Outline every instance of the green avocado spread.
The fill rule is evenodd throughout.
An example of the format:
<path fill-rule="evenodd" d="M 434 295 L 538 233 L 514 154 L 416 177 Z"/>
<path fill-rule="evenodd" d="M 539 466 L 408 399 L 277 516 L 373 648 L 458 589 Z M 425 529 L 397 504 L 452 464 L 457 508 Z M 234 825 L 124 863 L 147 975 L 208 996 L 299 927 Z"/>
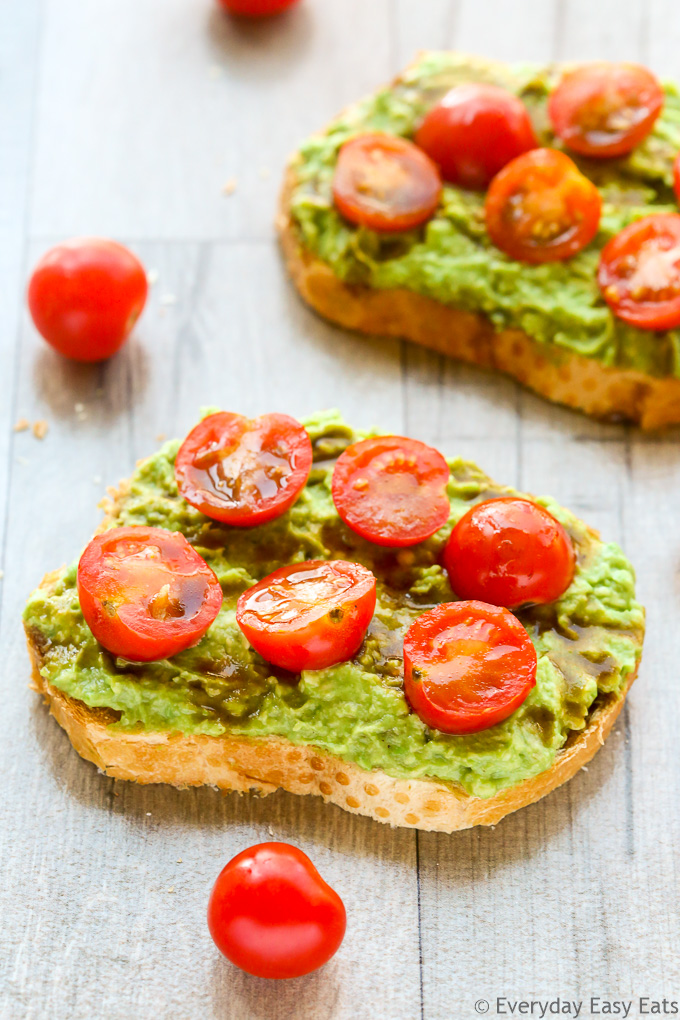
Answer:
<path fill-rule="evenodd" d="M 563 351 L 597 359 L 607 366 L 636 369 L 654 376 L 680 376 L 680 330 L 653 332 L 632 328 L 614 317 L 602 298 L 595 277 L 602 246 L 631 221 L 653 213 L 678 210 L 672 188 L 672 163 L 680 148 L 680 95 L 674 85 L 665 85 L 665 106 L 651 134 L 627 158 L 602 160 L 575 158 L 580 168 L 601 190 L 603 210 L 599 233 L 591 244 L 570 260 L 534 266 L 511 260 L 491 244 L 483 222 L 484 195 L 447 185 L 435 216 L 423 228 L 405 233 L 384 235 L 348 224 L 334 209 L 331 186 L 338 149 L 349 137 L 368 131 L 381 131 L 411 137 L 424 114 L 451 88 L 464 82 L 481 81 L 499 84 L 520 96 L 529 110 L 541 145 L 560 148 L 547 117 L 547 99 L 560 74 L 558 68 L 523 65 L 509 66 L 451 53 L 432 52 L 422 55 L 396 82 L 351 107 L 322 134 L 314 135 L 302 147 L 294 163 L 296 183 L 291 198 L 291 214 L 304 247 L 326 262 L 344 282 L 380 288 L 407 288 L 445 304 L 486 315 L 498 329 L 516 327 L 546 346 L 546 353 L 558 361 Z"/>
<path fill-rule="evenodd" d="M 225 600 L 218 616 L 198 645 L 170 659 L 139 666 L 111 655 L 94 638 L 82 616 L 77 595 L 75 564 L 29 598 L 23 619 L 41 653 L 43 675 L 51 685 L 91 707 L 105 707 L 117 713 L 116 727 L 218 735 L 282 736 L 295 743 L 314 745 L 366 769 L 380 769 L 394 777 L 430 777 L 459 784 L 472 795 L 486 797 L 547 769 L 572 732 L 584 728 L 595 699 L 617 696 L 638 662 L 644 627 L 644 611 L 635 598 L 633 570 L 617 545 L 601 543 L 583 523 L 550 499 L 538 499 L 565 525 L 577 552 L 577 569 L 571 586 L 555 604 L 517 613 L 536 647 L 538 658 L 537 684 L 520 708 L 507 721 L 472 736 L 451 736 L 430 729 L 410 710 L 403 692 L 402 643 L 407 626 L 424 610 L 456 597 L 438 560 L 452 526 L 474 502 L 514 491 L 494 484 L 474 464 L 457 459 L 450 461 L 450 519 L 431 539 L 405 550 L 382 549 L 360 538 L 338 518 L 329 486 L 335 457 L 357 436 L 334 412 L 326 412 L 305 423 L 313 443 L 314 465 L 305 489 L 291 509 L 273 522 L 249 529 L 229 527 L 206 518 L 178 495 L 173 466 L 179 442 L 169 442 L 137 467 L 128 488 L 115 505 L 111 526 L 149 525 L 182 531 L 219 577 Z M 377 575 L 377 608 L 363 644 L 353 660 L 298 676 L 275 670 L 250 648 L 235 621 L 236 598 L 246 589 L 281 565 L 313 558 L 342 558 L 362 562 Z"/>

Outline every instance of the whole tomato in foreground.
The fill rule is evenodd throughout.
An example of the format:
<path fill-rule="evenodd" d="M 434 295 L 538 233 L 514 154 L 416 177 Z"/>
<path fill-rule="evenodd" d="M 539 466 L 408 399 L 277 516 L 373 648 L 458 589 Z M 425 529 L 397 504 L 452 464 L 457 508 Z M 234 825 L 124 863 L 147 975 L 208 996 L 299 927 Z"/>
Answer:
<path fill-rule="evenodd" d="M 265 17 L 277 14 L 296 4 L 300 0 L 218 0 L 219 5 L 230 13 L 245 17 L 256 18 Z"/>
<path fill-rule="evenodd" d="M 64 242 L 50 249 L 40 260 L 34 270 L 28 285 L 28 304 L 35 326 L 47 342 L 63 355 L 76 361 L 95 362 L 111 357 L 120 348 L 132 330 L 145 305 L 148 288 L 147 277 L 143 265 L 130 250 L 114 241 L 95 238 L 80 238 Z"/>
<path fill-rule="evenodd" d="M 211 894 L 208 907 L 208 927 L 217 947 L 232 963 L 254 976 L 279 979 L 298 977 L 318 969 L 334 955 L 342 942 L 346 927 L 346 913 L 341 898 L 322 878 L 308 857 L 296 847 L 281 842 L 268 842 L 253 846 L 235 856 L 220 873 Z"/>

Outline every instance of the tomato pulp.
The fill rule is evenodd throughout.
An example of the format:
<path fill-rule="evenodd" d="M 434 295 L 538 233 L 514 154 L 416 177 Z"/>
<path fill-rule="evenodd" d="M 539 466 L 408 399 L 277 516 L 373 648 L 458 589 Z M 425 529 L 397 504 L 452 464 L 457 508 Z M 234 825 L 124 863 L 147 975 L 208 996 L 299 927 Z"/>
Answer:
<path fill-rule="evenodd" d="M 222 604 L 222 590 L 215 574 L 181 533 L 153 527 L 121 527 L 107 530 L 93 538 L 80 558 L 77 574 L 77 588 L 83 616 L 95 637 L 109 652 L 131 660 L 144 662 L 167 658 L 197 643 L 216 617 Z"/>
<path fill-rule="evenodd" d="M 426 725 L 447 733 L 462 735 L 487 729 L 509 717 L 524 701 L 536 682 L 537 657 L 533 644 L 519 621 L 506 609 L 475 600 L 442 604 L 420 616 L 407 631 L 404 641 L 404 683 L 406 697 L 414 710 Z"/>

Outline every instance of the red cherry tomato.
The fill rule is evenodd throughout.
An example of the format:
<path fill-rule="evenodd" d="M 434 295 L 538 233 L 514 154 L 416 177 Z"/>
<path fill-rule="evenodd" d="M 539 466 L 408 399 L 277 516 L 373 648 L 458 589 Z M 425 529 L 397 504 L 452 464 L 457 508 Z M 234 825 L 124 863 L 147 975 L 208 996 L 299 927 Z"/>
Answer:
<path fill-rule="evenodd" d="M 506 90 L 493 85 L 471 83 L 458 86 L 450 91 L 425 117 L 415 136 L 416 142 L 438 165 L 445 180 L 466 188 L 484 190 L 497 172 L 514 158 L 538 145 L 528 112 L 519 98 Z"/>
<path fill-rule="evenodd" d="M 486 198 L 485 211 L 487 230 L 494 244 L 513 259 L 530 263 L 538 263 L 562 260 L 573 256 L 588 244 L 597 233 L 601 210 L 601 200 L 598 190 L 577 168 L 571 159 L 559 151 L 547 149 L 536 149 L 514 159 L 492 181 Z"/>
<path fill-rule="evenodd" d="M 232 14 L 250 18 L 261 18 L 277 14 L 296 4 L 300 0 L 218 0 L 220 6 Z"/>
<path fill-rule="evenodd" d="M 333 179 L 333 193 L 336 206 L 342 215 L 351 222 L 379 231 L 394 232 L 409 230 L 427 221 L 435 213 L 441 194 L 441 180 L 436 166 L 424 152 L 411 142 L 398 136 L 377 133 L 358 136 L 345 143 L 340 150 Z"/>
<path fill-rule="evenodd" d="M 296 847 L 281 842 L 269 842 L 256 845 L 236 855 L 220 873 L 211 894 L 208 907 L 208 926 L 213 939 L 220 952 L 241 969 L 258 977 L 280 979 L 298 977 L 322 967 L 337 951 L 343 940 L 346 928 L 346 912 L 341 898 L 323 879 L 308 857 Z"/>
<path fill-rule="evenodd" d="M 376 580 L 371 571 L 357 563 L 340 560 L 332 561 L 317 560 L 289 565 L 278 569 L 241 595 L 237 603 L 236 619 L 245 636 L 258 653 L 275 665 L 293 672 L 322 669 L 352 657 L 360 646 L 375 609 L 376 599 Z"/>
<path fill-rule="evenodd" d="M 555 601 L 565 592 L 573 579 L 575 559 L 573 547 L 565 529 L 545 508 L 528 500 L 515 497 L 504 497 L 476 504 L 456 524 L 445 547 L 443 559 L 453 589 L 462 599 L 474 599 L 513 609 L 526 604 L 542 604 Z"/>
<path fill-rule="evenodd" d="M 404 641 L 404 683 L 406 696 L 413 709 L 426 725 L 444 732 L 461 735 L 484 730 L 508 718 L 524 701 L 535 685 L 537 664 L 536 652 L 528 635 L 518 620 L 507 609 L 475 601 L 442 604 L 420 616 L 407 631 Z"/>
<path fill-rule="evenodd" d="M 627 154 L 649 134 L 663 107 L 664 91 L 655 76 L 646 68 L 632 64 L 602 63 L 584 65 L 565 74 L 549 98 L 548 111 L 555 132 L 568 148 L 582 155 L 593 157 L 615 157 Z"/>
<path fill-rule="evenodd" d="M 67 241 L 52 248 L 42 257 L 33 272 L 28 286 L 28 304 L 35 326 L 46 341 L 64 356 L 78 361 L 94 362 L 106 359 L 117 351 L 131 332 L 145 305 L 148 287 L 146 273 L 141 263 L 131 251 L 114 241 L 84 238 Z"/>
<path fill-rule="evenodd" d="M 175 475 L 180 494 L 192 505 L 209 517 L 236 526 L 250 526 L 263 524 L 283 514 L 296 500 L 306 483 L 311 468 L 313 456 L 309 435 L 300 423 L 287 415 L 272 413 L 251 420 L 239 414 L 221 412 L 207 416 L 192 430 L 179 449 L 175 464 Z"/>
<path fill-rule="evenodd" d="M 379 545 L 398 547 L 414 545 L 435 533 L 448 519 L 450 507 L 446 492 L 449 475 L 448 464 L 436 449 L 416 440 L 395 436 L 385 436 L 362 440 L 348 447 L 337 460 L 332 477 L 332 495 L 338 514 L 346 524 L 363 537 Z"/>
<path fill-rule="evenodd" d="M 83 616 L 95 637 L 111 653 L 135 661 L 146 662 L 170 657 L 197 643 L 217 616 L 222 603 L 222 590 L 215 574 L 181 533 L 153 527 L 121 527 L 108 530 L 92 539 L 82 555 L 78 566 L 77 587 Z"/>
<path fill-rule="evenodd" d="M 632 223 L 609 241 L 602 251 L 598 272 L 598 280 L 603 296 L 616 316 L 631 325 L 650 330 L 664 330 L 680 327 L 680 214 L 668 213 L 649 216 Z"/>
<path fill-rule="evenodd" d="M 674 162 L 673 170 L 674 184 L 674 189 L 677 200 L 680 202 L 680 154 L 679 152 Z"/>

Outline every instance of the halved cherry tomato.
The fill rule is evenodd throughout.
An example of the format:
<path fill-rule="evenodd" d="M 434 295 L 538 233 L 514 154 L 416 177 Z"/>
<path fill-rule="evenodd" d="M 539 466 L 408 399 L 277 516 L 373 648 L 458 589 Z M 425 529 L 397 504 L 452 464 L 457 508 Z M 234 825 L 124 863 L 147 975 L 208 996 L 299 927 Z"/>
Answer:
<path fill-rule="evenodd" d="M 41 258 L 33 272 L 28 287 L 28 304 L 35 326 L 46 341 L 64 356 L 78 361 L 95 362 L 108 358 L 120 348 L 134 326 L 144 307 L 148 289 L 146 273 L 139 259 L 128 249 L 114 241 L 94 238 L 81 238 L 64 242 L 51 249 Z"/>
<path fill-rule="evenodd" d="M 565 74 L 549 98 L 548 111 L 555 132 L 568 148 L 582 155 L 607 158 L 626 155 L 649 134 L 663 107 L 665 95 L 660 84 L 653 74 L 645 68 L 634 64 L 601 62 L 583 65 Z"/>
<path fill-rule="evenodd" d="M 292 564 L 278 569 L 242 594 L 237 602 L 236 621 L 253 648 L 269 662 L 292 672 L 322 669 L 352 657 L 360 646 L 374 612 L 376 601 L 376 580 L 371 571 L 357 563 L 340 560 L 329 561 L 318 560 Z"/>
<path fill-rule="evenodd" d="M 309 435 L 301 424 L 287 415 L 272 413 L 252 419 L 234 413 L 220 412 L 206 417 L 192 430 L 179 449 L 175 464 L 175 475 L 180 494 L 192 505 L 209 517 L 236 526 L 251 526 L 263 524 L 283 514 L 297 498 L 305 485 L 311 468 L 313 456 Z"/>
<path fill-rule="evenodd" d="M 208 926 L 213 939 L 220 952 L 241 969 L 258 977 L 280 979 L 298 977 L 322 967 L 337 951 L 343 940 L 346 928 L 346 912 L 341 898 L 323 879 L 309 858 L 296 847 L 280 842 L 268 842 L 253 846 L 235 856 L 220 873 L 211 894 L 208 907 Z"/>
<path fill-rule="evenodd" d="M 77 574 L 77 588 L 83 616 L 95 637 L 109 652 L 134 661 L 146 662 L 170 657 L 198 642 L 216 617 L 222 604 L 222 591 L 216 575 L 181 533 L 158 528 L 141 526 L 113 528 L 94 537 L 80 558 Z"/>
<path fill-rule="evenodd" d="M 415 137 L 416 142 L 438 165 L 445 180 L 466 188 L 484 190 L 497 172 L 514 158 L 538 145 L 531 121 L 524 105 L 518 97 L 504 89 L 490 84 L 470 83 L 455 87 L 427 113 Z"/>
<path fill-rule="evenodd" d="M 677 200 L 680 202 L 680 153 L 678 153 L 674 162 L 673 170 L 674 184 L 674 189 Z"/>
<path fill-rule="evenodd" d="M 573 579 L 575 560 L 573 546 L 563 526 L 543 507 L 529 500 L 517 497 L 504 497 L 475 504 L 456 524 L 444 549 L 443 560 L 454 591 L 464 599 L 474 599 L 513 609 L 525 604 L 542 604 L 554 601 L 564 593 Z"/>
<path fill-rule="evenodd" d="M 448 519 L 450 507 L 446 492 L 450 470 L 443 456 L 435 449 L 419 441 L 400 436 L 383 436 L 363 440 L 349 446 L 337 459 L 332 478 L 332 496 L 339 515 L 346 524 L 363 537 L 379 545 L 401 547 L 413 545 L 433 535 Z"/>
<path fill-rule="evenodd" d="M 333 193 L 336 206 L 343 216 L 351 222 L 379 231 L 394 232 L 409 230 L 420 225 L 431 218 L 440 200 L 442 185 L 437 167 L 424 152 L 410 141 L 395 135 L 375 133 L 357 136 L 344 144 L 339 152 L 333 180 Z"/>
<path fill-rule="evenodd" d="M 231 14 L 251 18 L 260 18 L 277 14 L 296 4 L 300 0 L 218 0 L 219 4 Z"/>
<path fill-rule="evenodd" d="M 530 638 L 518 620 L 506 609 L 476 600 L 442 604 L 420 616 L 407 631 L 404 641 L 404 682 L 406 696 L 413 709 L 426 725 L 444 732 L 462 735 L 486 729 L 508 718 L 524 701 L 536 683 L 537 655 Z"/>
<path fill-rule="evenodd" d="M 486 227 L 493 243 L 509 256 L 519 261 L 538 263 L 562 260 L 573 256 L 588 244 L 597 233 L 601 210 L 601 198 L 597 189 L 578 169 L 571 159 L 559 151 L 547 149 L 535 149 L 518 157 L 502 169 L 491 182 L 485 205 Z"/>
<path fill-rule="evenodd" d="M 664 330 L 680 327 L 680 214 L 666 213 L 649 216 L 632 223 L 609 241 L 602 251 L 598 271 L 598 280 L 603 296 L 617 317 L 631 325 L 650 330 Z"/>

